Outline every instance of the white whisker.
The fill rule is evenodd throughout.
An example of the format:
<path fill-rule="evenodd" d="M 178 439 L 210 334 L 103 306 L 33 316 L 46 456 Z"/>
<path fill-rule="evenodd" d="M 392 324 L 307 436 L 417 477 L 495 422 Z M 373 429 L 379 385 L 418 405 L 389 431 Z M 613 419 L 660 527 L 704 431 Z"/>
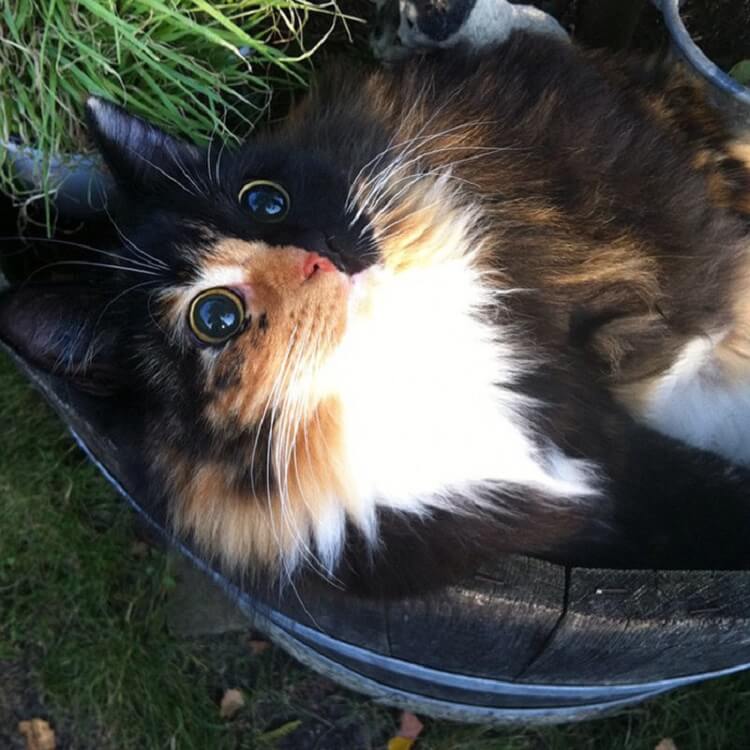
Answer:
<path fill-rule="evenodd" d="M 73 247 L 92 252 L 118 260 L 122 260 L 122 256 L 114 252 L 103 250 L 90 245 L 70 240 L 63 240 L 55 238 L 44 238 L 39 241 L 43 243 L 49 243 Z M 0 237 L 0 241 L 24 241 L 29 239 L 22 236 L 12 237 Z M 150 269 L 153 267 L 150 265 L 131 258 L 131 260 L 135 265 Z"/>
<path fill-rule="evenodd" d="M 146 163 L 166 178 L 175 184 L 181 189 L 194 197 L 199 198 L 200 196 L 180 182 L 160 167 L 152 162 L 140 153 L 131 147 L 127 146 L 128 150 L 135 156 Z"/>
<path fill-rule="evenodd" d="M 173 148 L 167 141 L 166 147 L 166 151 L 182 174 L 196 190 L 199 196 L 208 197 L 207 192 L 207 187 L 204 185 L 202 190 L 201 188 L 185 167 L 177 152 Z"/>
<path fill-rule="evenodd" d="M 140 263 L 145 266 L 151 268 L 168 270 L 168 265 L 163 261 L 148 253 L 133 242 L 121 229 L 107 208 L 105 206 L 105 211 L 110 222 L 123 242 L 140 258 Z"/>

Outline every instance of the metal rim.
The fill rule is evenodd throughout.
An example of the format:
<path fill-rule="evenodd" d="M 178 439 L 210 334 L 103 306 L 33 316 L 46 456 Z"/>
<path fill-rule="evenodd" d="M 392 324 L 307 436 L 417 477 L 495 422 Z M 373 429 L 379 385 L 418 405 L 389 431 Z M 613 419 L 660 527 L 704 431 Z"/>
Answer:
<path fill-rule="evenodd" d="M 706 680 L 730 675 L 750 668 L 750 664 L 744 663 L 718 670 L 643 683 L 590 686 L 509 682 L 448 672 L 405 661 L 345 642 L 303 625 L 244 592 L 177 540 L 155 521 L 97 458 L 78 434 L 71 428 L 72 436 L 89 458 L 124 499 L 156 531 L 218 585 L 240 608 L 256 628 L 264 632 L 278 645 L 307 666 L 332 678 L 349 688 L 369 695 L 386 704 L 410 709 L 427 715 L 461 721 L 501 724 L 528 723 L 556 723 L 594 718 L 654 697 L 668 691 Z M 436 685 L 456 693 L 456 700 L 446 700 L 430 695 L 431 687 Z M 409 689 L 400 688 L 389 679 L 408 683 Z M 374 672 L 383 675 L 379 680 L 370 676 Z"/>

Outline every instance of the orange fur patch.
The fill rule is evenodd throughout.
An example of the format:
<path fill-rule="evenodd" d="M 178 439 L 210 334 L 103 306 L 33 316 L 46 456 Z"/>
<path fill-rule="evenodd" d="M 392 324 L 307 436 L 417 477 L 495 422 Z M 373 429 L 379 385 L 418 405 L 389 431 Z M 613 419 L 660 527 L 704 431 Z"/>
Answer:
<path fill-rule="evenodd" d="M 341 463 L 342 450 L 336 400 L 328 399 L 319 404 L 306 421 L 299 425 L 291 439 L 288 461 L 282 466 L 283 474 L 272 490 L 255 492 L 239 490 L 232 483 L 234 474 L 231 468 L 217 463 L 202 463 L 196 467 L 175 453 L 160 456 L 160 463 L 172 491 L 170 518 L 172 526 L 177 533 L 191 538 L 205 555 L 217 558 L 226 569 L 244 571 L 250 561 L 259 571 L 280 573 L 284 563 L 292 568 L 300 556 L 317 560 L 313 528 L 320 519 L 339 512 L 339 505 L 355 520 L 361 515 L 355 496 L 346 485 L 346 472 Z"/>
<path fill-rule="evenodd" d="M 193 297 L 206 288 L 221 286 L 244 289 L 250 321 L 249 327 L 226 347 L 203 351 L 204 378 L 209 399 L 205 415 L 220 435 L 225 424 L 256 428 L 265 422 L 271 436 L 267 459 L 272 466 L 273 486 L 238 490 L 233 467 L 211 463 L 193 466 L 177 455 L 160 456 L 161 467 L 173 490 L 172 523 L 176 531 L 191 536 L 206 554 L 217 554 L 226 567 L 237 568 L 251 561 L 272 569 L 300 554 L 314 554 L 312 535 L 314 521 L 342 508 L 355 519 L 361 514 L 349 489 L 342 453 L 337 401 L 320 390 L 318 371 L 344 334 L 351 281 L 338 271 L 320 272 L 305 280 L 301 267 L 308 254 L 296 247 L 276 247 L 225 239 L 215 243 L 201 279 L 194 285 L 173 290 L 161 300 L 166 318 L 178 335 L 189 336 L 185 314 Z M 250 439 L 245 464 L 252 465 L 259 445 Z"/>
<path fill-rule="evenodd" d="M 239 363 L 237 384 L 216 393 L 206 415 L 217 428 L 229 417 L 249 426 L 260 420 L 266 410 L 272 408 L 273 402 L 282 400 L 296 369 L 305 371 L 316 367 L 340 341 L 345 325 L 349 280 L 339 272 L 319 273 L 306 281 L 300 271 L 307 253 L 295 247 L 271 247 L 263 243 L 224 239 L 214 245 L 202 279 L 192 286 L 173 289 L 162 300 L 171 326 L 189 337 L 185 321 L 189 302 L 202 290 L 216 286 L 241 286 L 246 289 L 251 319 L 249 328 L 227 347 L 216 351 L 209 349 L 204 361 L 208 386 L 223 369 Z"/>

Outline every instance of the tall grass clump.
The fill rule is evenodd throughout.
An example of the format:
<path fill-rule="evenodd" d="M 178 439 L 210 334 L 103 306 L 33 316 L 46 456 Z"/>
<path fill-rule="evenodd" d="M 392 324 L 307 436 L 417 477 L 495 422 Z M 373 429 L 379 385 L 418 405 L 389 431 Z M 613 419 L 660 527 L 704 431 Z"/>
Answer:
<path fill-rule="evenodd" d="M 19 199 L 51 194 L 56 189 L 48 174 L 51 155 L 82 151 L 87 143 L 82 119 L 84 98 L 90 93 L 103 96 L 177 134 L 202 143 L 213 136 L 227 138 L 247 130 L 266 112 L 272 92 L 304 85 L 310 57 L 327 37 L 325 30 L 311 43 L 305 38 L 304 29 L 312 14 L 328 16 L 324 28 L 330 30 L 343 18 L 335 0 L 16 0 L 0 4 L 0 189 Z M 14 183 L 7 143 L 30 145 L 42 155 L 36 187 Z"/>

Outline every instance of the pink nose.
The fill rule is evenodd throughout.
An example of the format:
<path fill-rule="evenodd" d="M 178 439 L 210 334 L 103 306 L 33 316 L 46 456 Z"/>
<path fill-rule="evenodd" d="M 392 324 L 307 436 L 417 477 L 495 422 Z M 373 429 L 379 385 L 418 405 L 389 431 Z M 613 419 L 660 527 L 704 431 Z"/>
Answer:
<path fill-rule="evenodd" d="M 328 272 L 337 270 L 335 265 L 328 259 L 316 253 L 309 252 L 306 255 L 303 265 L 303 274 L 305 279 L 308 279 L 317 272 Z"/>

